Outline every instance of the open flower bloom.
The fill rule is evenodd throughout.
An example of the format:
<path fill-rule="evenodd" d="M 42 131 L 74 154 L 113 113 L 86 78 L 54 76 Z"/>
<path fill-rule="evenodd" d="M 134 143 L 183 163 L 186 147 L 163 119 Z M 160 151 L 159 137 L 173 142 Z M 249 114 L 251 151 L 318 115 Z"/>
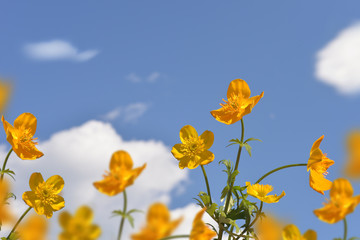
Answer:
<path fill-rule="evenodd" d="M 330 190 L 330 200 L 326 203 L 325 203 L 323 208 L 314 210 L 314 214 L 321 220 L 328 223 L 332 224 L 344 219 L 346 215 L 352 213 L 356 207 L 360 202 L 360 195 L 353 197 L 353 189 L 350 182 L 347 179 L 339 178 L 334 181 Z"/>
<path fill-rule="evenodd" d="M 258 102 L 263 96 L 263 91 L 259 96 L 250 97 L 251 93 L 250 89 L 248 85 L 244 80 L 240 79 L 234 79 L 230 84 L 228 88 L 227 95 L 227 101 L 223 99 L 224 103 L 220 103 L 222 108 L 215 110 L 211 111 L 212 116 L 218 121 L 229 125 L 241 120 L 243 116 L 249 114 L 252 110 L 252 109 Z"/>
<path fill-rule="evenodd" d="M 47 239 L 46 237 L 48 230 L 48 224 L 47 220 L 43 217 L 38 215 L 32 215 L 27 218 L 26 222 L 21 225 L 20 226 L 17 232 L 19 233 L 19 239 L 22 240 L 43 240 Z"/>
<path fill-rule="evenodd" d="M 1 80 L 0 81 L 0 113 L 3 113 L 4 109 L 5 109 L 8 102 L 9 97 L 11 90 L 11 86 L 10 84 L 5 82 Z"/>
<path fill-rule="evenodd" d="M 23 193 L 22 197 L 26 204 L 34 209 L 38 215 L 44 215 L 48 218 L 52 217 L 54 211 L 57 211 L 61 209 L 65 206 L 64 198 L 58 195 L 64 187 L 64 181 L 62 177 L 58 175 L 51 176 L 45 183 L 41 173 L 33 173 L 30 178 L 29 183 L 31 191 L 27 191 Z"/>
<path fill-rule="evenodd" d="M 14 122 L 14 127 L 4 119 L 4 116 L 2 116 L 2 120 L 5 131 L 7 136 L 7 140 L 11 145 L 13 150 L 21 159 L 26 160 L 33 160 L 42 157 L 44 154 L 35 147 L 37 143 L 33 141 L 37 139 L 33 137 L 36 131 L 37 121 L 36 117 L 30 113 L 22 113 Z"/>
<path fill-rule="evenodd" d="M 303 236 L 300 231 L 296 226 L 292 224 L 291 224 L 289 225 L 288 225 L 284 228 L 282 233 L 283 239 L 284 240 L 317 240 L 317 233 L 313 230 L 307 230 Z"/>
<path fill-rule="evenodd" d="M 202 210 L 198 212 L 194 219 L 192 229 L 190 235 L 190 240 L 210 240 L 214 238 L 217 234 L 212 230 L 202 221 L 202 217 L 204 213 L 206 210 L 206 208 L 203 208 Z"/>
<path fill-rule="evenodd" d="M 94 240 L 99 238 L 101 234 L 101 230 L 99 226 L 92 223 L 94 218 L 92 209 L 87 206 L 80 206 L 77 210 L 73 217 L 69 212 L 63 211 L 59 216 L 59 222 L 63 230 L 59 236 L 59 240 Z"/>
<path fill-rule="evenodd" d="M 8 206 L 9 206 L 7 203 L 8 196 L 9 190 L 10 192 L 9 184 L 4 178 L 1 182 L 0 180 L 0 225 L 12 222 L 14 219 Z"/>
<path fill-rule="evenodd" d="M 324 137 L 324 135 L 315 141 L 311 149 L 310 153 L 310 157 L 307 164 L 307 171 L 310 171 L 309 181 L 310 185 L 310 187 L 314 189 L 316 191 L 324 195 L 324 191 L 326 191 L 330 189 L 332 184 L 332 182 L 326 179 L 325 176 L 328 173 L 327 170 L 330 166 L 334 164 L 334 161 L 326 157 L 326 154 L 323 154 L 321 150 L 319 148 L 320 144 Z"/>
<path fill-rule="evenodd" d="M 201 165 L 206 165 L 214 160 L 214 154 L 208 150 L 212 146 L 214 139 L 214 134 L 210 131 L 204 131 L 199 137 L 195 128 L 190 125 L 185 125 L 180 131 L 180 139 L 183 144 L 175 144 L 173 147 L 171 152 L 175 158 L 179 160 L 179 168 L 183 169 L 187 166 L 189 169 L 193 169 Z"/>
<path fill-rule="evenodd" d="M 133 184 L 135 180 L 145 168 L 146 164 L 140 167 L 133 169 L 133 162 L 129 154 L 125 151 L 120 150 L 116 152 L 112 155 L 109 168 L 110 168 L 110 172 L 106 172 L 103 180 L 92 183 L 100 192 L 110 196 L 113 196 L 117 194 L 122 192 L 128 186 Z"/>
<path fill-rule="evenodd" d="M 255 231 L 257 235 L 259 240 L 279 240 L 281 239 L 282 229 L 282 223 L 281 223 L 275 218 L 271 216 L 267 215 L 264 217 L 259 219 L 255 224 Z"/>
<path fill-rule="evenodd" d="M 273 190 L 273 187 L 270 185 L 262 185 L 258 183 L 251 185 L 251 183 L 250 182 L 246 182 L 247 190 L 247 194 L 259 199 L 261 201 L 268 203 L 275 203 L 279 201 L 279 199 L 286 195 L 285 194 L 284 190 L 278 197 L 276 194 L 272 195 L 266 195 Z"/>
<path fill-rule="evenodd" d="M 145 227 L 138 233 L 130 235 L 132 240 L 157 240 L 169 236 L 175 229 L 179 225 L 182 220 L 182 218 L 177 219 L 170 222 L 170 213 L 168 209 L 165 204 L 159 203 L 155 203 L 150 206 L 147 215 L 147 223 Z"/>
<path fill-rule="evenodd" d="M 357 131 L 353 131 L 348 135 L 347 140 L 347 149 L 348 155 L 347 164 L 345 168 L 345 174 L 350 177 L 353 178 L 360 178 L 360 130 L 355 130 Z"/>

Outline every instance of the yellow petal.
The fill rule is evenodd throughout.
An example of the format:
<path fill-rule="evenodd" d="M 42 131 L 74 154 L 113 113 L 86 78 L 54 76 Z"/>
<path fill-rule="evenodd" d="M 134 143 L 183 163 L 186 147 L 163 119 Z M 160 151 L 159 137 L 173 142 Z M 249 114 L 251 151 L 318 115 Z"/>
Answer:
<path fill-rule="evenodd" d="M 282 195 L 277 196 L 276 194 L 267 196 L 262 199 L 258 198 L 264 202 L 269 203 L 274 203 L 278 202 L 281 198 L 285 196 L 285 192 L 284 191 L 280 194 Z"/>
<path fill-rule="evenodd" d="M 27 205 L 31 207 L 35 208 L 35 207 L 39 201 L 39 200 L 36 194 L 32 191 L 27 191 L 23 193 L 22 198 Z"/>
<path fill-rule="evenodd" d="M 32 137 L 35 134 L 37 125 L 37 120 L 35 116 L 33 114 L 29 113 L 24 113 L 15 119 L 14 123 L 14 127 L 17 129 L 28 129 L 30 132 Z"/>
<path fill-rule="evenodd" d="M 162 203 L 153 203 L 149 208 L 147 215 L 147 221 L 150 222 L 169 222 L 170 220 L 170 213 L 166 205 Z"/>
<path fill-rule="evenodd" d="M 284 240 L 300 240 L 302 236 L 300 230 L 293 224 L 289 224 L 291 225 L 288 225 L 284 228 L 282 233 L 283 239 Z"/>
<path fill-rule="evenodd" d="M 322 141 L 324 137 L 324 135 L 323 135 L 315 141 L 312 146 L 310 153 L 316 149 L 318 149 L 319 148 Z"/>
<path fill-rule="evenodd" d="M 127 169 L 131 169 L 133 166 L 133 162 L 131 156 L 125 151 L 121 150 L 114 153 L 111 158 L 110 165 L 110 171 L 113 172 L 117 172 L 119 168 L 125 167 L 123 168 Z"/>
<path fill-rule="evenodd" d="M 200 139 L 202 139 L 203 140 L 205 149 L 209 149 L 213 144 L 214 140 L 214 136 L 213 132 L 207 130 L 205 131 L 200 135 Z"/>
<path fill-rule="evenodd" d="M 17 144 L 17 148 L 13 146 L 13 150 L 21 159 L 26 160 L 34 160 L 39 158 L 43 156 L 44 154 L 35 147 L 35 144 L 32 144 L 31 148 L 28 147 L 21 144 Z"/>
<path fill-rule="evenodd" d="M 214 110 L 210 112 L 213 117 L 218 121 L 224 123 L 228 125 L 235 123 L 240 120 L 241 120 L 242 116 L 239 117 L 238 115 L 228 111 L 223 107 L 222 108 L 215 110 Z"/>
<path fill-rule="evenodd" d="M 71 218 L 71 214 L 67 211 L 64 211 L 59 214 L 59 222 L 61 227 L 66 229 L 68 226 L 72 217 Z"/>
<path fill-rule="evenodd" d="M 308 230 L 308 232 L 307 230 L 303 236 L 305 239 L 306 240 L 317 240 L 317 233 L 313 230 Z"/>
<path fill-rule="evenodd" d="M 55 176 L 51 176 L 47 181 L 46 179 L 46 185 L 51 186 L 49 187 L 53 190 L 53 194 L 57 194 L 60 193 L 64 186 L 64 181 L 62 177 L 58 175 L 53 175 Z"/>
<path fill-rule="evenodd" d="M 317 209 L 313 211 L 316 216 L 321 220 L 330 224 L 336 223 L 337 222 L 343 219 L 341 216 L 341 210 L 331 203 L 327 203 L 323 208 Z"/>
<path fill-rule="evenodd" d="M 3 113 L 5 109 L 9 99 L 9 96 L 11 92 L 11 84 L 8 83 L 1 80 L 0 81 L 0 113 Z"/>
<path fill-rule="evenodd" d="M 312 188 L 316 191 L 324 195 L 324 191 L 326 191 L 330 189 L 332 184 L 332 182 L 325 178 L 322 174 L 312 170 L 310 170 L 309 181 L 311 189 Z"/>
<path fill-rule="evenodd" d="M 353 195 L 353 189 L 351 184 L 348 180 L 343 178 L 339 178 L 334 181 L 330 191 L 330 198 L 333 199 L 342 199 L 351 198 Z"/>
<path fill-rule="evenodd" d="M 113 196 L 121 192 L 125 189 L 125 185 L 123 189 L 119 187 L 119 183 L 118 185 L 111 177 L 107 177 L 103 179 L 103 180 L 95 182 L 93 184 L 96 189 L 102 193 L 107 195 L 109 196 Z"/>
<path fill-rule="evenodd" d="M 250 89 L 248 85 L 244 80 L 240 79 L 236 79 L 232 81 L 231 81 L 230 85 L 229 85 L 227 93 L 227 97 L 228 99 L 231 98 L 232 95 L 240 96 L 241 98 L 245 98 L 245 99 L 250 97 L 251 93 Z"/>
<path fill-rule="evenodd" d="M 179 134 L 180 135 L 180 139 L 182 143 L 184 143 L 190 139 L 194 138 L 198 138 L 198 134 L 194 127 L 191 126 L 191 125 L 187 125 L 183 127 L 182 127 Z"/>
<path fill-rule="evenodd" d="M 184 144 L 175 144 L 172 149 L 171 152 L 176 159 L 180 159 L 185 156 L 183 155 L 185 154 L 181 153 L 183 152 L 182 149 Z"/>
<path fill-rule="evenodd" d="M 52 198 L 52 202 L 51 205 L 50 205 L 53 211 L 57 211 L 65 207 L 65 202 L 64 198 L 58 195 L 54 195 Z"/>
<path fill-rule="evenodd" d="M 205 165 L 213 161 L 215 157 L 214 158 L 214 154 L 210 151 L 206 150 L 204 151 L 199 154 L 200 160 L 201 160 L 199 164 L 204 165 Z"/>
<path fill-rule="evenodd" d="M 180 169 L 184 169 L 184 168 L 189 166 L 189 162 L 193 160 L 192 159 L 195 157 L 184 156 L 183 158 L 177 160 L 179 160 L 179 167 Z"/>
<path fill-rule="evenodd" d="M 32 173 L 31 177 L 30 175 L 29 185 L 32 191 L 36 191 L 38 186 L 42 183 L 44 183 L 44 180 L 41 174 L 42 173 L 40 173 L 34 172 L 36 173 Z"/>

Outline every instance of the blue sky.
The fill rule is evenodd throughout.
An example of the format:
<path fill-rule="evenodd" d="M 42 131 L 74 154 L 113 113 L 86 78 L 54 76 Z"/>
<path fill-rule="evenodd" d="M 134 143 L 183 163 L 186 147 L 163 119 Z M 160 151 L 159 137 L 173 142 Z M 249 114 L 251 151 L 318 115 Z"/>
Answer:
<path fill-rule="evenodd" d="M 38 119 L 37 137 L 41 141 L 48 141 L 53 134 L 80 126 L 91 120 L 109 123 L 125 141 L 159 141 L 169 148 L 180 141 L 178 135 L 182 126 L 190 124 L 200 133 L 206 130 L 214 131 L 215 140 L 212 150 L 217 158 L 207 168 L 214 195 L 220 192 L 225 176 L 217 162 L 223 159 L 235 159 L 237 150 L 234 146 L 225 148 L 229 139 L 240 137 L 240 124 L 227 125 L 216 122 L 208 112 L 218 108 L 231 80 L 241 78 L 248 82 L 254 96 L 264 91 L 264 96 L 250 115 L 244 118 L 246 128 L 245 137 L 254 137 L 262 139 L 263 143 L 253 142 L 253 157 L 242 154 L 238 184 L 255 180 L 267 171 L 285 164 L 307 162 L 312 143 L 323 134 L 325 135 L 321 148 L 336 164 L 329 169 L 328 179 L 333 180 L 340 177 L 345 157 L 344 138 L 351 129 L 360 127 L 359 90 L 360 75 L 355 71 L 357 54 L 350 63 L 345 55 L 343 65 L 354 64 L 347 69 L 350 74 L 343 74 L 342 62 L 334 65 L 321 67 L 321 74 L 316 74 L 320 58 L 318 53 L 339 37 L 341 32 L 353 26 L 360 20 L 359 2 L 350 0 L 345 2 L 329 1 L 262 1 L 228 1 L 220 3 L 216 1 L 117 1 L 76 3 L 68 1 L 56 2 L 41 1 L 21 3 L 7 2 L 2 4 L 3 11 L 0 17 L 1 44 L 0 73 L 2 77 L 13 80 L 14 90 L 6 115 L 11 122 L 23 112 L 32 112 Z M 316 208 L 320 208 L 325 198 L 308 187 L 308 174 L 304 167 L 281 172 L 268 178 L 265 183 L 274 185 L 275 194 L 285 190 L 286 198 L 268 208 L 299 226 L 303 233 L 310 228 L 317 230 L 320 240 L 342 236 L 342 224 L 329 225 L 318 220 L 311 212 Z M 180 195 L 174 189 L 170 194 L 169 206 L 173 209 L 187 205 L 198 192 L 205 190 L 200 168 L 192 171 L 182 171 L 189 176 Z M 52 43 L 66 52 L 40 56 L 26 50 L 40 43 Z M 360 219 L 358 209 L 349 219 L 349 234 L 359 236 L 355 225 Z M 324 59 L 344 59 L 335 55 L 343 45 L 325 52 Z M 360 194 L 359 182 L 354 182 L 355 193 Z M 335 76 L 336 85 L 328 84 L 333 80 L 330 76 Z M 100 171 L 94 181 L 102 176 Z"/>

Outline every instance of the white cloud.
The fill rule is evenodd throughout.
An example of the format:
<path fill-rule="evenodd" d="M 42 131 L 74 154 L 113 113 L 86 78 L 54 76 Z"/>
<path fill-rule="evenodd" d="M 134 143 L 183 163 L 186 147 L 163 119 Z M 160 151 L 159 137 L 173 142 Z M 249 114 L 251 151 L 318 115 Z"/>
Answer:
<path fill-rule="evenodd" d="M 133 73 L 128 74 L 125 78 L 127 80 L 131 82 L 136 83 L 142 82 L 141 76 L 140 78 L 137 74 Z"/>
<path fill-rule="evenodd" d="M 125 75 L 125 79 L 131 82 L 135 83 L 139 83 L 144 82 L 153 83 L 159 80 L 159 79 L 164 75 L 158 72 L 153 72 L 148 75 L 148 76 L 143 78 L 139 76 L 139 75 L 135 73 L 131 73 L 126 76 Z"/>
<path fill-rule="evenodd" d="M 158 72 L 154 72 L 152 73 L 148 76 L 147 81 L 153 83 L 151 82 L 155 82 L 160 78 L 161 74 Z"/>
<path fill-rule="evenodd" d="M 360 93 L 360 23 L 356 23 L 343 30 L 321 50 L 317 54 L 316 70 L 315 74 L 318 79 L 336 88 L 341 94 L 351 94 Z"/>
<path fill-rule="evenodd" d="M 53 40 L 51 41 L 26 44 L 24 48 L 26 54 L 31 58 L 37 60 L 70 60 L 82 62 L 87 61 L 95 57 L 99 52 L 98 50 L 88 50 L 79 52 L 79 50 L 68 42 L 61 40 Z"/>
<path fill-rule="evenodd" d="M 128 105 L 124 107 L 118 107 L 102 116 L 103 119 L 108 121 L 112 121 L 119 118 L 123 121 L 127 123 L 131 122 L 135 122 L 142 116 L 143 116 L 150 106 L 149 104 L 141 102 L 137 102 L 139 103 L 133 103 Z"/>

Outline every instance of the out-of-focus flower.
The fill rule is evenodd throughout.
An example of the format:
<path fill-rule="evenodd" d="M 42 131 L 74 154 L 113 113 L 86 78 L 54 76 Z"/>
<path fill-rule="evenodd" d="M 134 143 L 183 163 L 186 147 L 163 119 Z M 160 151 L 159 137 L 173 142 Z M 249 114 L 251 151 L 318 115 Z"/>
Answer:
<path fill-rule="evenodd" d="M 345 218 L 349 214 L 353 212 L 356 207 L 360 202 L 360 195 L 353 197 L 353 189 L 351 183 L 347 180 L 343 178 L 339 178 L 334 181 L 330 190 L 330 200 L 326 203 L 325 203 L 323 208 L 318 209 L 314 210 L 314 214 L 321 220 L 328 223 L 332 224 L 337 222 Z"/>
<path fill-rule="evenodd" d="M 19 238 L 21 240 L 43 240 L 47 239 L 46 237 L 48 230 L 48 224 L 47 220 L 43 217 L 38 215 L 32 215 L 27 218 L 26 222 L 21 225 L 20 226 L 18 230 Z"/>
<path fill-rule="evenodd" d="M 105 176 L 103 174 L 104 179 L 100 181 L 94 182 L 93 185 L 102 193 L 111 196 L 113 196 L 124 191 L 125 188 L 133 184 L 135 180 L 145 168 L 146 164 L 140 167 L 133 169 L 133 162 L 129 154 L 125 151 L 120 150 L 116 152 L 112 155 L 109 168 L 110 168 L 110 172 L 106 172 Z"/>
<path fill-rule="evenodd" d="M 310 187 L 314 189 L 316 191 L 324 195 L 324 191 L 326 191 L 330 189 L 332 184 L 333 183 L 324 177 L 328 174 L 327 170 L 330 166 L 334 164 L 334 161 L 326 157 L 326 154 L 323 154 L 321 150 L 319 148 L 320 144 L 324 137 L 324 135 L 317 139 L 312 146 L 310 153 L 310 157 L 307 164 L 307 171 L 310 171 L 310 177 L 309 175 L 310 183 Z"/>
<path fill-rule="evenodd" d="M 194 219 L 192 229 L 190 235 L 190 240 L 210 240 L 217 235 L 216 233 L 207 226 L 206 225 L 202 220 L 202 217 L 204 213 L 206 210 L 206 208 L 203 208 L 202 210 L 198 212 Z"/>
<path fill-rule="evenodd" d="M 101 234 L 101 228 L 97 225 L 92 223 L 94 218 L 92 209 L 87 206 L 80 206 L 77 210 L 73 217 L 69 212 L 63 211 L 59 216 L 59 222 L 64 231 L 59 235 L 59 240 L 94 240 L 99 238 Z"/>
<path fill-rule="evenodd" d="M 199 137 L 195 128 L 190 125 L 185 125 L 180 131 L 180 139 L 183 144 L 175 144 L 172 149 L 172 153 L 175 158 L 179 160 L 179 168 L 183 169 L 187 166 L 189 169 L 193 169 L 201 165 L 206 165 L 214 160 L 214 154 L 208 150 L 212 146 L 214 139 L 214 134 L 210 131 L 204 131 Z"/>
<path fill-rule="evenodd" d="M 2 120 L 5 131 L 7 136 L 7 140 L 11 145 L 13 150 L 21 159 L 26 160 L 33 160 L 42 157 L 43 153 L 34 146 L 38 143 L 34 142 L 37 138 L 33 138 L 36 131 L 37 121 L 36 117 L 30 113 L 22 113 L 14 122 L 14 127 L 4 119 L 4 116 L 2 116 Z"/>
<path fill-rule="evenodd" d="M 259 199 L 261 201 L 268 203 L 275 203 L 279 201 L 279 199 L 286 195 L 285 194 L 284 190 L 278 197 L 276 194 L 272 195 L 266 195 L 273 190 L 273 187 L 270 185 L 262 185 L 258 183 L 251 185 L 251 183 L 250 182 L 246 182 L 247 190 L 247 194 Z"/>
<path fill-rule="evenodd" d="M 1 182 L 0 180 L 0 227 L 1 225 L 1 224 L 5 224 L 10 222 L 13 220 L 14 220 L 12 215 L 8 207 L 9 205 L 7 204 L 8 196 L 10 189 L 9 184 L 4 178 Z"/>
<path fill-rule="evenodd" d="M 228 88 L 227 95 L 227 101 L 223 99 L 224 103 L 219 103 L 222 107 L 219 109 L 211 111 L 212 116 L 218 121 L 229 125 L 241 120 L 243 116 L 249 114 L 252 110 L 252 109 L 258 102 L 263 96 L 263 91 L 259 96 L 250 97 L 251 93 L 250 89 L 248 85 L 244 80 L 240 79 L 234 79 L 230 84 Z"/>
<path fill-rule="evenodd" d="M 255 231 L 257 235 L 259 240 L 279 240 L 281 239 L 282 229 L 282 225 L 278 220 L 271 216 L 267 215 L 258 221 L 257 221 L 255 225 Z"/>
<path fill-rule="evenodd" d="M 179 225 L 182 220 L 182 218 L 177 219 L 170 222 L 170 213 L 168 209 L 165 204 L 159 203 L 155 203 L 150 206 L 147 215 L 147 223 L 145 227 L 138 233 L 130 235 L 132 240 L 157 240 L 169 236 L 175 229 Z"/>
<path fill-rule="evenodd" d="M 6 107 L 10 96 L 11 90 L 11 85 L 9 83 L 5 82 L 4 81 L 0 79 L 0 115 L 4 111 Z"/>
<path fill-rule="evenodd" d="M 299 229 L 295 225 L 291 224 L 285 227 L 282 232 L 283 240 L 317 240 L 317 234 L 314 230 L 310 230 L 306 231 L 304 235 L 302 235 Z"/>
<path fill-rule="evenodd" d="M 360 178 L 360 130 L 354 130 L 348 135 L 347 140 L 347 149 L 348 155 L 347 164 L 345 168 L 345 174 L 350 177 L 353 178 Z"/>
<path fill-rule="evenodd" d="M 23 193 L 22 197 L 26 204 L 34 209 L 38 215 L 44 215 L 48 218 L 52 217 L 54 211 L 57 211 L 61 209 L 65 206 L 64 198 L 58 195 L 64 187 L 64 181 L 62 177 L 58 175 L 51 176 L 45 183 L 41 173 L 33 173 L 30 178 L 29 183 L 31 191 L 27 191 Z"/>

